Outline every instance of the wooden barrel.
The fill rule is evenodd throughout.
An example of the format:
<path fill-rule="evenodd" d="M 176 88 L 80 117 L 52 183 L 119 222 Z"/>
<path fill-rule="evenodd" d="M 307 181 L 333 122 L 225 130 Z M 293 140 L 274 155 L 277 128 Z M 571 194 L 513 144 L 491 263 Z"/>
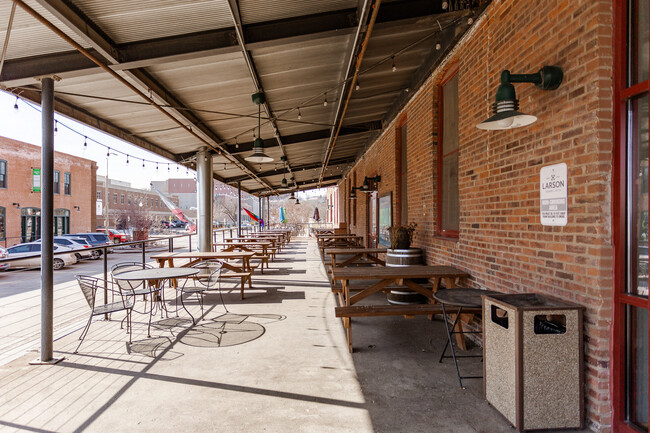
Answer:
<path fill-rule="evenodd" d="M 418 248 L 412 248 L 408 249 L 388 249 L 386 256 L 386 266 L 390 266 L 397 267 L 417 265 L 422 265 L 422 250 Z"/>
<path fill-rule="evenodd" d="M 409 249 L 388 249 L 386 256 L 386 266 L 397 267 L 403 267 L 423 264 L 421 248 L 411 248 Z M 413 304 L 420 304 L 427 303 L 427 298 L 421 294 L 405 288 L 401 287 L 392 290 L 387 295 L 388 302 L 392 304 L 404 305 Z"/>

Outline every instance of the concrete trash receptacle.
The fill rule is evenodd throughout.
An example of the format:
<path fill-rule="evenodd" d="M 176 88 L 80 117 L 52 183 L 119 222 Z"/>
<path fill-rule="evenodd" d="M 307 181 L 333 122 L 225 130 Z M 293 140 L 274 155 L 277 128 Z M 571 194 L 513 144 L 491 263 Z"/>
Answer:
<path fill-rule="evenodd" d="M 507 418 L 519 431 L 537 429 L 582 428 L 584 416 L 583 373 L 583 348 L 582 323 L 583 307 L 539 294 L 501 294 L 483 297 L 483 308 L 484 394 L 487 401 Z"/>

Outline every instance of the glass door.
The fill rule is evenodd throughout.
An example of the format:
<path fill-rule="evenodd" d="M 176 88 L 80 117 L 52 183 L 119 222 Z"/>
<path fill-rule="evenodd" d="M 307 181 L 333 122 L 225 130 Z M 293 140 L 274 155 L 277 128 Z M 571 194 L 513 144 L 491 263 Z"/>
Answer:
<path fill-rule="evenodd" d="M 40 239 L 40 209 L 36 208 L 21 208 L 21 242 L 31 242 Z"/>
<path fill-rule="evenodd" d="M 378 239 L 378 207 L 377 192 L 375 191 L 367 194 L 367 219 L 368 223 L 367 238 L 367 248 L 373 248 L 377 247 Z"/>
<path fill-rule="evenodd" d="M 649 256 L 648 251 L 649 232 L 648 227 L 649 193 L 648 187 L 649 155 L 648 139 L 650 120 L 649 100 L 650 18 L 650 0 L 629 0 L 616 3 L 616 26 L 615 30 L 616 52 L 615 94 L 616 164 L 618 186 L 614 184 L 615 204 L 614 235 L 615 239 L 615 271 L 612 367 L 613 382 L 612 399 L 614 431 L 627 432 L 648 432 L 648 418 L 649 360 L 648 356 L 649 334 L 648 310 L 650 305 L 648 295 Z"/>

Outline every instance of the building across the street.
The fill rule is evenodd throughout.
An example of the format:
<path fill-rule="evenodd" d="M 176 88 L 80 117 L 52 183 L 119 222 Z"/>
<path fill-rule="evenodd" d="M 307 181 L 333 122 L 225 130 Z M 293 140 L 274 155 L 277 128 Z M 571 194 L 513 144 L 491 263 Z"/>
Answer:
<path fill-rule="evenodd" d="M 97 175 L 96 201 L 97 227 L 104 227 L 124 229 L 143 224 L 165 220 L 169 220 L 174 215 L 155 191 L 139 189 L 131 187 L 131 183 L 112 179 L 108 179 L 108 185 L 104 184 L 106 177 Z M 175 205 L 179 207 L 179 197 L 162 191 Z M 104 200 L 105 196 L 109 200 Z"/>
<path fill-rule="evenodd" d="M 9 246 L 23 242 L 29 242 L 40 238 L 41 194 L 41 147 L 4 137 L 0 137 L 0 245 Z M 54 234 L 63 234 L 94 230 L 96 225 L 95 216 L 96 174 L 97 166 L 94 161 L 60 152 L 54 152 Z"/>

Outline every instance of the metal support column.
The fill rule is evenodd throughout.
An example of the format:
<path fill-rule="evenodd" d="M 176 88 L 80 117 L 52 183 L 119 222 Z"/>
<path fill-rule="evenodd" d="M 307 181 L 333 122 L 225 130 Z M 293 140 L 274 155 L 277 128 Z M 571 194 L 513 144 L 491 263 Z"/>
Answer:
<path fill-rule="evenodd" d="M 260 216 L 261 222 L 260 221 L 259 231 L 263 230 L 262 229 L 262 222 L 265 221 L 264 216 L 263 208 L 262 203 L 263 205 L 263 200 L 261 196 L 258 196 L 258 211 Z"/>
<path fill-rule="evenodd" d="M 266 198 L 266 202 L 267 220 L 266 218 L 267 224 L 270 224 L 270 199 L 268 195 Z M 268 225 L 267 226 L 268 228 Z"/>
<path fill-rule="evenodd" d="M 237 223 L 237 237 L 241 237 L 242 236 L 241 227 L 241 218 L 242 206 L 241 199 L 242 201 L 241 190 L 241 182 L 237 182 L 238 196 L 238 202 Z"/>
<path fill-rule="evenodd" d="M 40 358 L 31 364 L 54 364 L 62 359 L 53 359 L 53 240 L 53 207 L 54 137 L 54 81 L 52 77 L 42 79 L 42 134 L 41 175 L 40 184 L 41 190 L 41 343 Z"/>
<path fill-rule="evenodd" d="M 198 213 L 197 230 L 199 241 L 199 251 L 204 252 L 212 252 L 212 220 L 213 198 L 213 181 L 212 158 L 206 147 L 203 147 L 197 154 L 197 175 L 198 187 L 197 191 L 198 201 Z"/>

